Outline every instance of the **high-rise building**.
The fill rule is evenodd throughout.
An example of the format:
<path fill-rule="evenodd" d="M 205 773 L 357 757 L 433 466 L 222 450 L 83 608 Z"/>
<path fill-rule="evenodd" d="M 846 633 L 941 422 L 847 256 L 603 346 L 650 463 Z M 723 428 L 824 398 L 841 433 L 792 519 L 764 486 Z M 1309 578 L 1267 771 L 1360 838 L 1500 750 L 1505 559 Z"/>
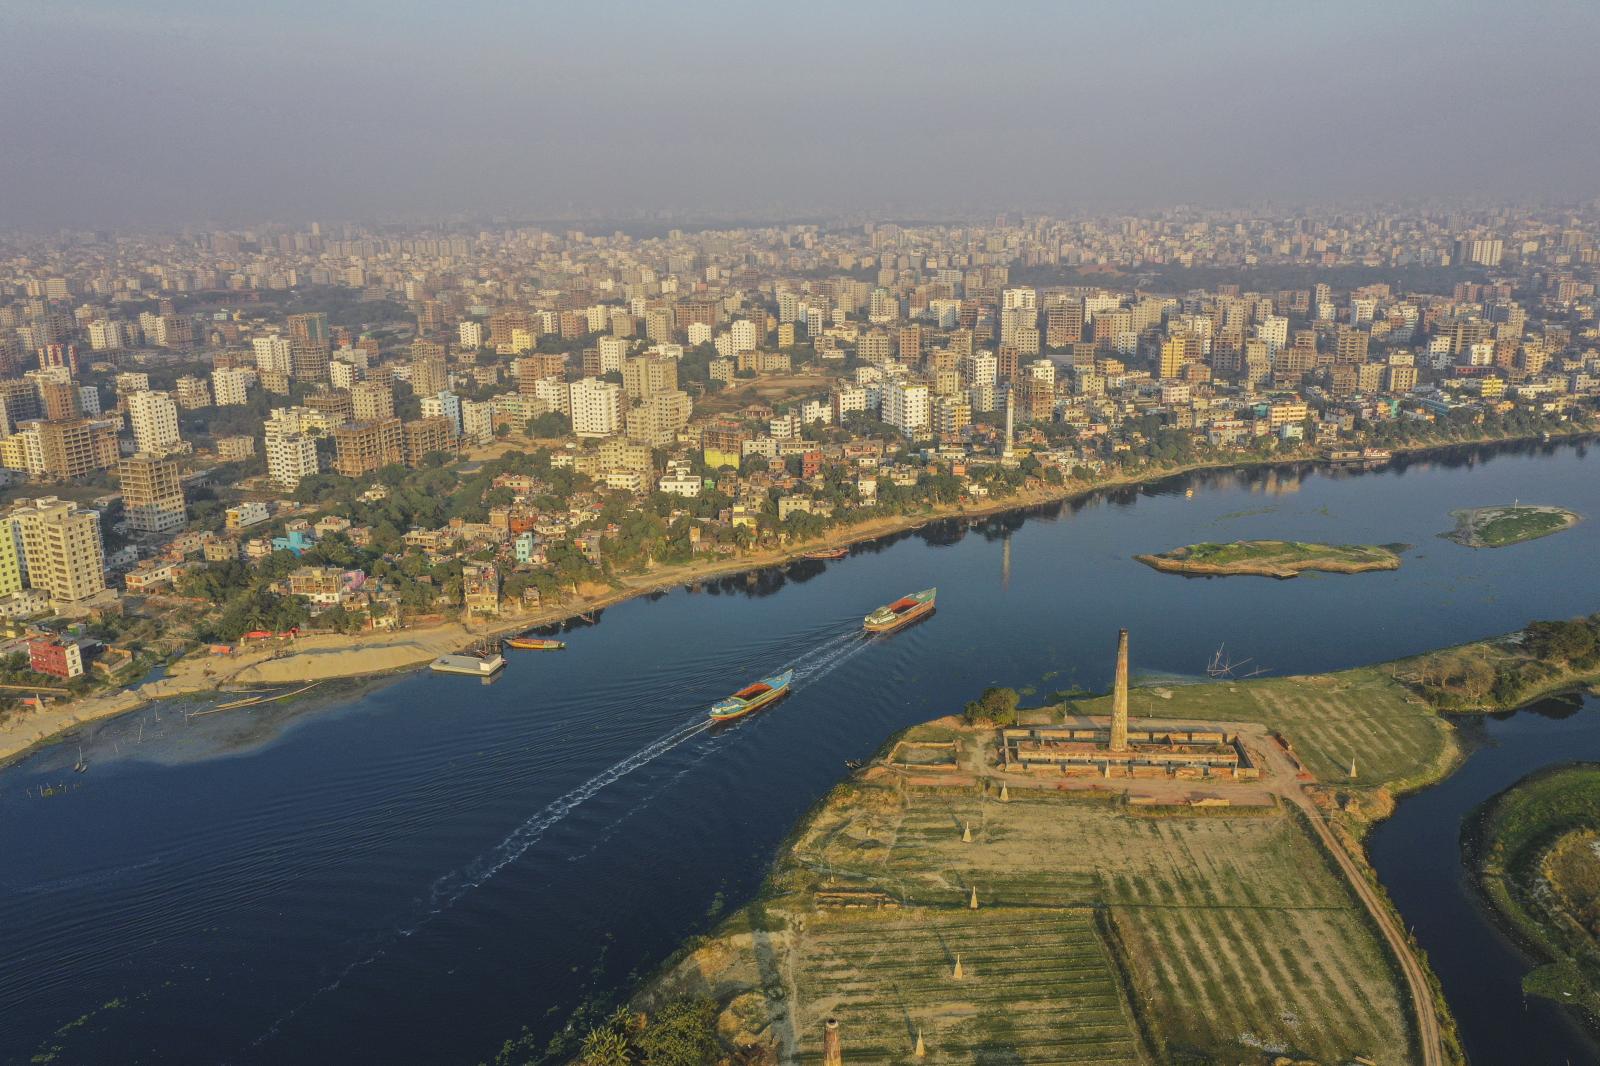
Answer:
<path fill-rule="evenodd" d="M 428 455 L 438 452 L 450 452 L 454 450 L 456 436 L 454 427 L 447 417 L 426 417 L 403 424 L 403 444 L 404 460 L 408 466 L 419 467 Z"/>
<path fill-rule="evenodd" d="M 414 394 L 420 397 L 431 396 L 449 388 L 449 377 L 444 357 L 427 357 L 412 361 L 410 369 L 410 383 Z"/>
<path fill-rule="evenodd" d="M 390 418 L 394 416 L 394 396 L 392 387 L 387 384 L 374 381 L 363 381 L 357 383 L 350 388 L 353 421 L 364 422 Z"/>
<path fill-rule="evenodd" d="M 287 321 L 291 353 L 290 376 L 303 381 L 324 381 L 328 379 L 331 344 L 326 313 L 312 312 L 290 315 Z"/>
<path fill-rule="evenodd" d="M 333 471 L 347 477 L 356 478 L 384 467 L 404 461 L 403 436 L 400 420 L 392 416 L 360 421 L 337 427 L 333 433 L 336 451 Z"/>
<path fill-rule="evenodd" d="M 204 379 L 189 375 L 178 378 L 175 387 L 176 404 L 182 409 L 191 410 L 212 406 L 212 400 L 209 387 Z"/>
<path fill-rule="evenodd" d="M 26 424 L 36 430 L 41 473 L 62 480 L 85 476 L 99 470 L 108 469 L 116 463 L 118 455 L 116 426 L 113 422 L 78 419 L 36 421 Z"/>
<path fill-rule="evenodd" d="M 274 334 L 268 336 L 253 338 L 252 345 L 258 371 L 264 372 L 276 372 L 288 375 L 292 369 L 292 352 L 289 338 Z"/>
<path fill-rule="evenodd" d="M 687 425 L 692 409 L 692 401 L 685 392 L 674 390 L 653 392 L 626 414 L 627 435 L 630 439 L 659 447 L 671 445 L 679 431 Z"/>
<path fill-rule="evenodd" d="M 574 434 L 586 437 L 602 437 L 614 435 L 622 431 L 624 394 L 621 386 L 595 378 L 584 378 L 570 384 L 570 415 Z"/>
<path fill-rule="evenodd" d="M 250 369 L 242 367 L 219 367 L 212 371 L 212 385 L 216 406 L 241 406 L 248 404 L 248 388 L 255 380 L 256 376 Z"/>
<path fill-rule="evenodd" d="M 928 384 L 918 381 L 895 380 L 884 384 L 882 401 L 883 421 L 896 428 L 904 435 L 910 438 L 925 436 L 931 428 L 930 390 Z"/>
<path fill-rule="evenodd" d="M 130 528 L 143 534 L 162 535 L 174 533 L 182 529 L 186 522 L 186 505 L 177 461 L 141 452 L 121 460 L 118 465 L 125 518 Z"/>
<path fill-rule="evenodd" d="M 6 517 L 22 550 L 21 564 L 29 586 L 45 590 L 56 603 L 72 603 L 92 597 L 105 589 L 103 545 L 98 512 L 80 508 L 75 504 L 52 496 L 29 501 L 21 501 Z"/>
<path fill-rule="evenodd" d="M 678 361 L 670 357 L 645 354 L 625 359 L 621 366 L 624 392 L 631 400 L 642 400 L 658 392 L 676 391 L 678 383 L 677 373 Z"/>
<path fill-rule="evenodd" d="M 144 391 L 130 394 L 126 400 L 129 422 L 134 437 L 135 451 L 163 455 L 173 450 L 180 440 L 176 405 L 169 393 L 157 391 Z"/>
<path fill-rule="evenodd" d="M 314 437 L 286 422 L 268 421 L 264 433 L 264 451 L 269 479 L 278 486 L 292 492 L 304 477 L 313 476 L 321 471 Z"/>

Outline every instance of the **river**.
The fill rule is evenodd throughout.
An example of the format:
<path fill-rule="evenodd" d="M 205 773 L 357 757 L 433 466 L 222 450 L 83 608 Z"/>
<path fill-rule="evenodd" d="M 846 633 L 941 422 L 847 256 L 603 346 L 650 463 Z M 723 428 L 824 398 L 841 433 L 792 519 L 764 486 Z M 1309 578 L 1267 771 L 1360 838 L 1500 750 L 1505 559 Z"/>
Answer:
<path fill-rule="evenodd" d="M 1511 630 L 1530 620 L 1599 609 L 1600 483 L 1584 444 L 1478 449 L 1367 472 L 1314 468 L 1208 472 L 1017 515 L 941 524 L 859 547 L 836 563 L 805 562 L 620 604 L 567 633 L 564 653 L 518 653 L 496 683 L 420 673 L 257 708 L 193 715 L 227 697 L 173 701 L 85 729 L 86 774 L 72 774 L 76 739 L 0 770 L 0 1062 L 56 1050 L 58 1062 L 480 1062 L 525 1024 L 543 1040 L 588 996 L 623 987 L 752 894 L 787 830 L 827 789 L 899 727 L 956 710 L 988 684 L 1012 684 L 1036 701 L 1070 686 L 1106 687 L 1117 627 L 1129 626 L 1136 672 L 1197 676 L 1218 646 L 1277 675 L 1339 669 Z M 1195 541 L 1253 537 L 1413 545 L 1399 571 L 1357 575 L 1195 580 L 1153 572 L 1131 556 Z M 1564 534 L 1504 549 L 1477 552 L 1438 538 L 1453 509 L 1516 500 L 1564 505 L 1592 518 Z M 713 733 L 697 728 L 710 701 L 787 663 L 798 669 L 794 694 L 768 711 Z M 858 637 L 860 615 L 898 594 L 938 584 L 939 612 L 891 639 Z M 1453 964 L 1432 943 L 1483 919 L 1467 910 L 1437 931 L 1398 881 L 1396 895 L 1454 998 L 1480 962 Z M 1568 756 L 1565 734 L 1534 715 L 1487 727 L 1529 731 L 1528 766 Z M 1421 848 L 1386 862 L 1454 877 L 1460 856 Z M 1459 808 L 1443 805 L 1419 831 L 1455 843 Z M 1517 1002 L 1505 1004 L 1506 1040 L 1534 1023 Z M 1397 824 L 1450 787 L 1403 801 Z"/>

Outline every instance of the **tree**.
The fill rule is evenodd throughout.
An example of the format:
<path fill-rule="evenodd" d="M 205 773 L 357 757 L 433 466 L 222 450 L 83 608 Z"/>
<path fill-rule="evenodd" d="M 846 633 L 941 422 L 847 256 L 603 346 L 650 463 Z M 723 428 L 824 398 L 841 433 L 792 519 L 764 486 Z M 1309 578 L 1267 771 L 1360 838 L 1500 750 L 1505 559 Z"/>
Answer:
<path fill-rule="evenodd" d="M 968 724 L 974 725 L 988 723 L 998 726 L 1015 726 L 1019 694 L 1011 688 L 994 686 L 986 689 L 978 700 L 967 702 L 963 712 L 963 720 Z"/>
<path fill-rule="evenodd" d="M 679 1001 L 659 1010 L 636 1039 L 644 1066 L 703 1066 L 720 1058 L 721 1049 L 716 1033 L 717 1007 L 711 999 Z"/>

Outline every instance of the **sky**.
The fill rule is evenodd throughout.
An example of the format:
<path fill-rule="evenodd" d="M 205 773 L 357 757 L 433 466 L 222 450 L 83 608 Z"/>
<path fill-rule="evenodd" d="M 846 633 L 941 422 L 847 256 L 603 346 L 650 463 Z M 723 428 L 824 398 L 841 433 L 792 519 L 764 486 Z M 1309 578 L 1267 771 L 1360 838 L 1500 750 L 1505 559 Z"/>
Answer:
<path fill-rule="evenodd" d="M 1061 212 L 1419 200 L 1577 200 L 1600 196 L 1600 3 L 1269 2 L 1073 3 L 788 0 L 784 3 L 424 2 L 405 0 L 0 0 L 0 227 L 124 226 L 317 220 L 616 217 L 671 211 L 712 219 L 837 216 L 986 218 L 1005 211 Z"/>

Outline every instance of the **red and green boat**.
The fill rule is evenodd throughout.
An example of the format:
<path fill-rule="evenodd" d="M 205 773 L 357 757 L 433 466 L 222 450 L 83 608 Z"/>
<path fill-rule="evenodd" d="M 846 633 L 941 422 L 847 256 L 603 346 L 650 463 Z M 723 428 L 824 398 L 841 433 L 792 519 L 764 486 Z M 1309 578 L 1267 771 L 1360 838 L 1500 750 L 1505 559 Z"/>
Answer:
<path fill-rule="evenodd" d="M 777 700 L 787 694 L 795 672 L 791 669 L 756 682 L 717 702 L 710 708 L 709 717 L 713 723 L 721 723 L 734 720 L 757 710 Z"/>
<path fill-rule="evenodd" d="M 934 611 L 937 589 L 931 588 L 901 598 L 874 611 L 864 618 L 864 629 L 871 633 L 886 633 L 894 631 Z"/>

